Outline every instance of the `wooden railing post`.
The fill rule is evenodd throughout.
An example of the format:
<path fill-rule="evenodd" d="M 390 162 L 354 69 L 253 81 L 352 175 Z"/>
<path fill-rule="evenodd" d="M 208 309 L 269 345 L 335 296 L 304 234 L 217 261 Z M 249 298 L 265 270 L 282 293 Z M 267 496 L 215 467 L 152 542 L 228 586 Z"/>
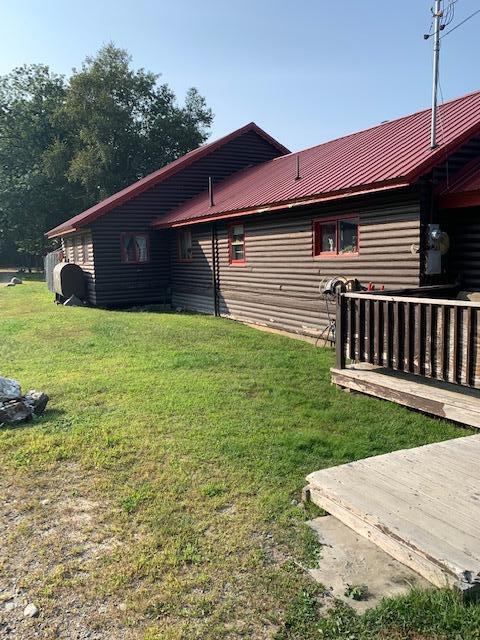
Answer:
<path fill-rule="evenodd" d="M 345 297 L 340 292 L 337 297 L 336 322 L 335 332 L 336 354 L 336 369 L 344 369 L 346 366 L 346 312 L 347 302 Z"/>

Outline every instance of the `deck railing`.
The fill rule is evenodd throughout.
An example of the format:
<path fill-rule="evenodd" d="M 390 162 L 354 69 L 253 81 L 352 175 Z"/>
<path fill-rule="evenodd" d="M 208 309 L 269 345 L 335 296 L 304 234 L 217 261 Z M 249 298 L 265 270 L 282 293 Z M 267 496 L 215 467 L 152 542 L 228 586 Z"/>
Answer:
<path fill-rule="evenodd" d="M 387 293 L 344 293 L 339 296 L 337 308 L 336 333 L 336 366 L 340 369 L 345 368 L 348 359 L 356 363 L 361 362 L 480 389 L 480 303 L 437 297 L 424 297 L 429 293 L 418 289 L 418 295 L 399 295 Z M 430 295 L 435 295 L 434 291 L 430 290 Z"/>

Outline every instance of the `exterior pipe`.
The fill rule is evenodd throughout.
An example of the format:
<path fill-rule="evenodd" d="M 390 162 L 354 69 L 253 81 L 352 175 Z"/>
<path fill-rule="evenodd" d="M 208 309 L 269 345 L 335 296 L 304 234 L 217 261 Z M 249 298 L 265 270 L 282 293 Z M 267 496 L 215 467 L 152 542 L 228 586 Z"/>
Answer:
<path fill-rule="evenodd" d="M 432 97 L 431 131 L 431 150 L 438 146 L 436 137 L 437 119 L 437 99 L 439 75 L 439 63 L 440 41 L 441 19 L 443 15 L 441 4 L 442 0 L 435 0 L 434 17 L 434 45 L 433 68 Z"/>
<path fill-rule="evenodd" d="M 218 270 L 217 239 L 217 227 L 215 222 L 211 222 L 211 245 L 212 267 L 212 282 L 213 296 L 214 316 L 217 317 L 221 314 L 219 313 L 218 294 Z"/>
<path fill-rule="evenodd" d="M 209 176 L 208 181 L 209 199 L 210 207 L 212 207 L 214 206 L 213 187 L 213 180 L 211 176 L 210 178 Z"/>

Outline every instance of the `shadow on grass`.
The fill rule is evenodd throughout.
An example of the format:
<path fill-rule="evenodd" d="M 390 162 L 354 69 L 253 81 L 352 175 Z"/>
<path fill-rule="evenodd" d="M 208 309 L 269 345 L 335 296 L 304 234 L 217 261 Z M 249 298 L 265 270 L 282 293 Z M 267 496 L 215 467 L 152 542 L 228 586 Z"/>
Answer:
<path fill-rule="evenodd" d="M 54 422 L 59 418 L 65 415 L 65 411 L 58 409 L 53 409 L 49 410 L 47 409 L 42 415 L 32 418 L 31 417 L 26 420 L 16 423 L 8 423 L 0 424 L 0 431 L 13 431 L 24 430 L 38 425 L 45 426 L 49 425 Z"/>

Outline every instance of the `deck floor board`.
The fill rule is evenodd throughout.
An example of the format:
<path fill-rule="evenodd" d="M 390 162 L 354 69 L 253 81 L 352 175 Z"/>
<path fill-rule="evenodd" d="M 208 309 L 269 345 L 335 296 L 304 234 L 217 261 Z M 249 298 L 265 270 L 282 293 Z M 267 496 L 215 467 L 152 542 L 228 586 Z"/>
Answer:
<path fill-rule="evenodd" d="M 330 513 L 438 586 L 454 585 L 465 591 L 480 589 L 480 435 L 474 435 L 374 457 L 314 472 L 308 476 L 310 494 L 313 501 Z"/>
<path fill-rule="evenodd" d="M 363 363 L 349 366 L 343 369 L 332 368 L 332 381 L 339 386 L 352 390 L 395 402 L 428 413 L 452 420 L 467 425 L 480 428 L 480 390 L 431 379 L 426 377 L 409 374 Z"/>

